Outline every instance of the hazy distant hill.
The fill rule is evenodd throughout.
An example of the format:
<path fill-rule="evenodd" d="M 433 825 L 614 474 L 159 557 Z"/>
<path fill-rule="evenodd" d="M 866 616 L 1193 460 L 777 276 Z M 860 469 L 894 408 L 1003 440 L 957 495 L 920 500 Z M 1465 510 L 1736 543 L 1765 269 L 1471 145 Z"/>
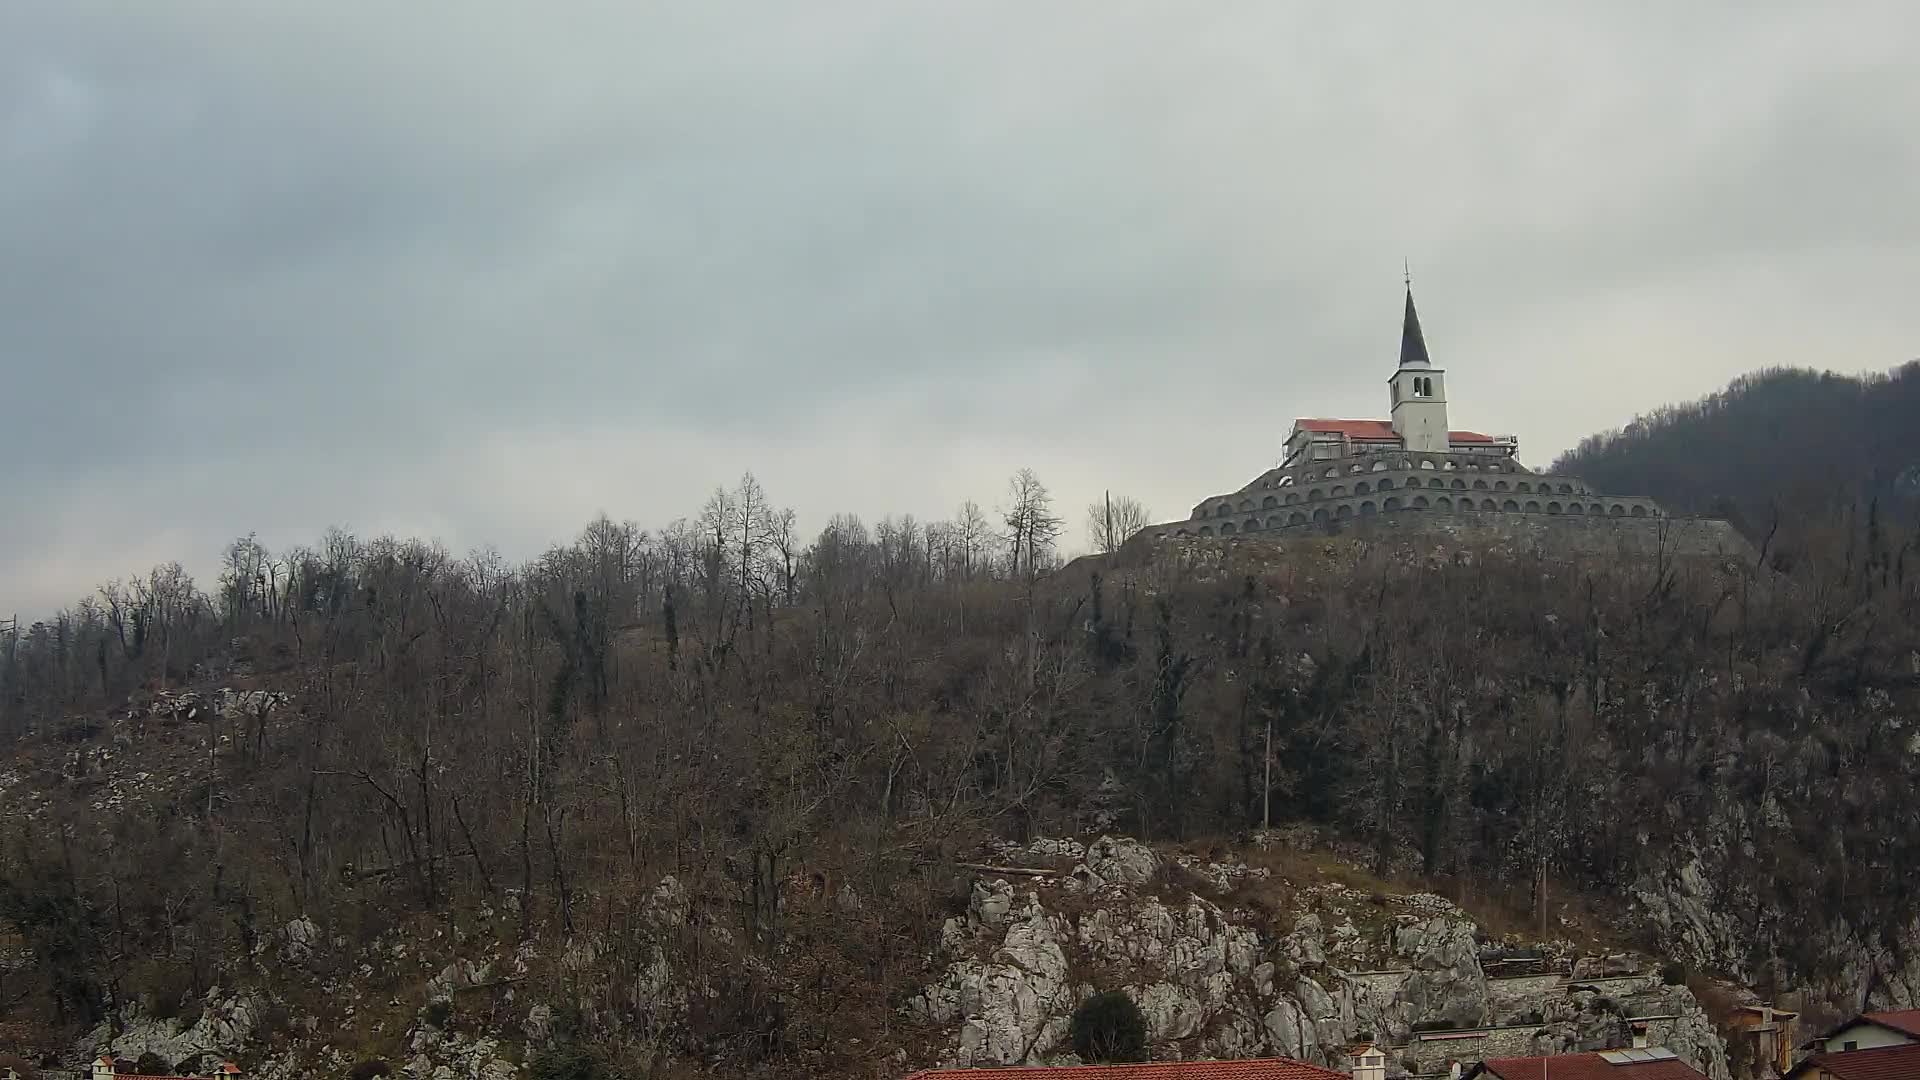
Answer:
<path fill-rule="evenodd" d="M 1554 469 L 1580 476 L 1604 490 L 1650 494 L 1677 510 L 1696 512 L 1726 511 L 1751 527 L 1765 528 L 1777 503 L 1784 513 L 1809 513 L 1880 497 L 1883 512 L 1907 513 L 1920 503 L 1920 360 L 1881 375 L 1858 377 L 1800 369 L 1768 369 L 1738 378 L 1724 390 L 1693 403 L 1663 407 L 1636 419 L 1622 430 L 1592 435 L 1556 462 Z"/>

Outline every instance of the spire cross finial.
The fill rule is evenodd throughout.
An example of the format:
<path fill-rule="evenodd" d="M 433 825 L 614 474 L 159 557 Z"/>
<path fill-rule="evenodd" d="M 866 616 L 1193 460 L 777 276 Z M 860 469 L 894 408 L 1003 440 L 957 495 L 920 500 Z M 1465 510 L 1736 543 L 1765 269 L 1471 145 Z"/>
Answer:
<path fill-rule="evenodd" d="M 1411 279 L 1410 272 L 1410 260 L 1403 260 L 1404 274 L 1404 281 L 1407 287 L 1410 291 L 1410 283 Z"/>

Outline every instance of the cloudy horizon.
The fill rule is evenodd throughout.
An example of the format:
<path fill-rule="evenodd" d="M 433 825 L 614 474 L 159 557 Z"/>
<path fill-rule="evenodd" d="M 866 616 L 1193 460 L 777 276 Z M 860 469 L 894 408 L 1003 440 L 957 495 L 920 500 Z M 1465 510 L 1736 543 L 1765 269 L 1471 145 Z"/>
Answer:
<path fill-rule="evenodd" d="M 1382 416 L 1399 334 L 1404 257 L 1456 427 L 1519 435 L 1523 461 L 1540 468 L 1585 436 L 1771 365 L 1883 371 L 1919 356 L 1920 206 L 1919 78 L 1906 45 L 1920 35 L 1920 10 L 1900 3 L 1624 5 L 1384 5 L 832 2 L 783 8 L 734 4 L 249 4 L 186 0 L 160 5 L 25 3 L 0 11 L 0 384 L 12 461 L 0 484 L 0 614 L 47 615 L 105 582 L 177 558 L 207 586 L 224 544 L 252 531 L 271 549 L 316 542 L 330 525 L 530 558 L 602 513 L 657 528 L 750 471 L 812 531 L 837 512 L 945 518 L 969 497 L 991 509 L 1015 468 L 1032 467 L 1053 491 L 1078 549 L 1082 509 L 1105 489 L 1141 498 L 1164 521 L 1270 466 L 1294 416 Z"/>

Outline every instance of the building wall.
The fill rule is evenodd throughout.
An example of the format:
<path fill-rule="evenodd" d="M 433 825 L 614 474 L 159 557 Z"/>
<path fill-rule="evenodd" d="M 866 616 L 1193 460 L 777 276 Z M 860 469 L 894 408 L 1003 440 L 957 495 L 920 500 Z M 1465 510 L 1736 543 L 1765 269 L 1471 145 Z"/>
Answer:
<path fill-rule="evenodd" d="M 1446 452 L 1449 448 L 1450 442 L 1444 385 L 1444 371 L 1436 368 L 1406 368 L 1397 371 L 1390 381 L 1393 387 L 1392 396 L 1391 423 L 1395 432 L 1401 436 L 1405 450 L 1415 452 Z M 1433 394 L 1424 396 L 1415 394 L 1415 379 L 1432 380 Z"/>
<path fill-rule="evenodd" d="M 1873 1024 L 1857 1024 L 1839 1031 L 1825 1041 L 1826 1052 L 1835 1053 L 1851 1049 L 1865 1050 L 1881 1047 L 1901 1045 L 1914 1042 L 1912 1038 Z M 1850 1048 L 1845 1045 L 1850 1041 L 1859 1044 Z"/>

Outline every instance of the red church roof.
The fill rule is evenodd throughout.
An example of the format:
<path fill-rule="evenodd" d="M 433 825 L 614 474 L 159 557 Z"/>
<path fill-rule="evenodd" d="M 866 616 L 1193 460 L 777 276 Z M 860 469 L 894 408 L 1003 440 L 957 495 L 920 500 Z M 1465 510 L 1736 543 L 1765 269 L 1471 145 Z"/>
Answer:
<path fill-rule="evenodd" d="M 911 1074 L 905 1080 L 1349 1080 L 1348 1074 L 1289 1059 L 1260 1059 L 1228 1061 L 1190 1061 L 1121 1065 L 928 1070 Z"/>
<path fill-rule="evenodd" d="M 1295 423 L 1296 429 L 1319 433 L 1340 434 L 1354 440 L 1399 442 L 1399 435 L 1394 432 L 1390 421 L 1365 419 L 1298 418 Z M 1493 443 L 1493 438 L 1485 434 L 1469 431 L 1449 431 L 1449 440 L 1453 443 Z"/>

